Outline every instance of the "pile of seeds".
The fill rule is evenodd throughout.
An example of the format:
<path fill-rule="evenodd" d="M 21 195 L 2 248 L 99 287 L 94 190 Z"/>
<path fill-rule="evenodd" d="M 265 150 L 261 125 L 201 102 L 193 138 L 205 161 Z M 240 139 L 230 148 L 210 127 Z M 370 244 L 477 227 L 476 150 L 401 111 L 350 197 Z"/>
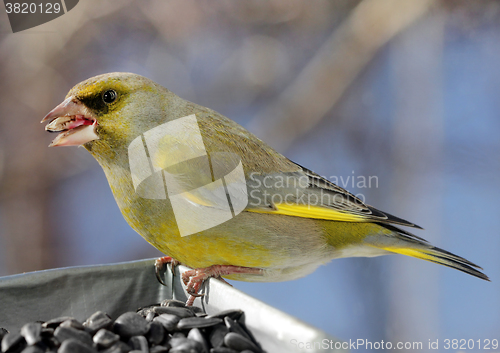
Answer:
<path fill-rule="evenodd" d="M 114 320 L 101 311 L 94 313 L 83 324 L 72 317 L 58 317 L 45 322 L 31 322 L 24 325 L 19 332 L 10 332 L 0 327 L 1 353 L 40 353 L 44 352 L 73 353 L 93 353 L 97 352 L 114 353 L 167 353 L 259 353 L 264 352 L 243 323 L 243 312 L 239 310 L 227 310 L 214 315 L 207 315 L 198 307 L 186 307 L 184 303 L 176 300 L 166 300 L 160 304 L 142 308 L 135 312 L 126 312 Z"/>

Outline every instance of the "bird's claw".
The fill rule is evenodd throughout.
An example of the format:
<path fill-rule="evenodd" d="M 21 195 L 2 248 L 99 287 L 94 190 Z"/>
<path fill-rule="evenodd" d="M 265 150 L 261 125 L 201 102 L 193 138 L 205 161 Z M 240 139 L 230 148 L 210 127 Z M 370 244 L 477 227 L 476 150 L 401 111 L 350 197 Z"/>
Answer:
<path fill-rule="evenodd" d="M 164 272 L 165 265 L 170 265 L 170 269 L 172 273 L 173 276 L 175 276 L 175 266 L 179 265 L 181 263 L 169 256 L 166 256 L 156 259 L 154 266 L 155 268 L 155 274 L 157 279 L 162 285 L 166 286 L 166 284 L 163 279 L 162 276 L 163 270 Z"/>
<path fill-rule="evenodd" d="M 187 293 L 190 295 L 186 303 L 187 306 L 192 306 L 196 298 L 205 295 L 203 294 L 198 293 L 205 281 L 212 277 L 220 280 L 229 285 L 231 285 L 221 277 L 222 275 L 239 274 L 253 274 L 262 275 L 262 269 L 225 265 L 214 265 L 209 267 L 185 271 L 182 275 L 182 280 L 186 288 Z"/>
<path fill-rule="evenodd" d="M 227 265 L 215 265 L 205 268 L 201 268 L 185 271 L 182 275 L 182 280 L 190 297 L 186 302 L 186 306 L 192 306 L 196 298 L 204 296 L 206 294 L 199 292 L 205 280 L 211 277 L 218 279 L 229 285 L 231 285 L 222 278 L 223 275 L 240 274 L 251 274 L 262 275 L 262 269 L 257 268 L 243 267 Z M 165 265 L 169 265 L 173 275 L 175 275 L 175 267 L 181 263 L 169 256 L 165 256 L 157 259 L 155 262 L 155 274 L 158 280 L 163 285 L 167 286 L 162 277 L 162 272 L 164 271 Z"/>

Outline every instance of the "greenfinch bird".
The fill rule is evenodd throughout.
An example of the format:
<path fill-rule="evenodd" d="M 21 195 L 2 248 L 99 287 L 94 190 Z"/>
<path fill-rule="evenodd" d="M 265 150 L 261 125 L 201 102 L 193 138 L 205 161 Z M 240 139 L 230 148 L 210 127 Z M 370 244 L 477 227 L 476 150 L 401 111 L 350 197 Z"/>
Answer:
<path fill-rule="evenodd" d="M 451 267 L 488 281 L 477 265 L 459 256 L 433 246 L 423 239 L 397 226 L 421 227 L 368 205 L 352 194 L 310 170 L 289 160 L 235 122 L 208 108 L 186 101 L 150 79 L 131 73 L 110 73 L 91 78 L 78 84 L 70 90 L 64 101 L 45 116 L 46 130 L 59 133 L 50 146 L 84 146 L 102 167 L 121 212 L 129 225 L 152 245 L 168 256 L 159 260 L 158 265 L 181 263 L 193 269 L 182 275 L 192 302 L 204 280 L 211 277 L 248 281 L 282 281 L 296 279 L 312 272 L 320 265 L 337 258 L 363 256 L 368 257 L 398 253 Z"/>

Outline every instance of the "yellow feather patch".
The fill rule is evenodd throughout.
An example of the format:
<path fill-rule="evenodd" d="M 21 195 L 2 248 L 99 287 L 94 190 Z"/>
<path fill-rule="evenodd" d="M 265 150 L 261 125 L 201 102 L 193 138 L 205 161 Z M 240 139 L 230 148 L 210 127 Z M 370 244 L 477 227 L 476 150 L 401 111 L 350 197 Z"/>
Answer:
<path fill-rule="evenodd" d="M 381 249 L 383 249 L 392 252 L 424 260 L 441 263 L 444 263 L 444 261 L 439 261 L 439 258 L 437 258 L 428 254 L 428 253 L 423 250 L 419 249 L 399 248 L 389 247 L 385 247 Z"/>
<path fill-rule="evenodd" d="M 272 210 L 256 209 L 247 209 L 247 211 L 259 213 L 277 214 L 291 216 L 315 219 L 319 219 L 335 221 L 352 222 L 370 222 L 370 219 L 360 215 L 341 212 L 336 210 L 324 207 L 318 206 L 284 203 L 274 205 L 276 209 Z"/>

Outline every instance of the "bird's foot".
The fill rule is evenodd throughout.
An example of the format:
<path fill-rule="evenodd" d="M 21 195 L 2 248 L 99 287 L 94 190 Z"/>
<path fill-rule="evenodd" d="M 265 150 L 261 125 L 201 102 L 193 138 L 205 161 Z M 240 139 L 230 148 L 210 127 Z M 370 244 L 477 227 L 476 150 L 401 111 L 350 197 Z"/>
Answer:
<path fill-rule="evenodd" d="M 165 256 L 165 257 L 158 258 L 155 262 L 154 266 L 155 268 L 155 273 L 156 277 L 161 284 L 166 286 L 166 285 L 161 275 L 165 267 L 165 265 L 170 265 L 170 269 L 172 273 L 172 275 L 175 275 L 175 266 L 179 265 L 181 263 L 169 256 Z"/>
<path fill-rule="evenodd" d="M 229 284 L 220 276 L 235 274 L 251 274 L 262 275 L 263 270 L 258 268 L 245 267 L 226 265 L 215 265 L 205 268 L 200 268 L 186 271 L 182 275 L 182 280 L 187 287 L 186 289 L 189 295 L 190 295 L 186 303 L 187 306 L 192 306 L 195 299 L 203 295 L 198 293 L 204 281 L 211 277 L 221 280 L 227 284 Z"/>

